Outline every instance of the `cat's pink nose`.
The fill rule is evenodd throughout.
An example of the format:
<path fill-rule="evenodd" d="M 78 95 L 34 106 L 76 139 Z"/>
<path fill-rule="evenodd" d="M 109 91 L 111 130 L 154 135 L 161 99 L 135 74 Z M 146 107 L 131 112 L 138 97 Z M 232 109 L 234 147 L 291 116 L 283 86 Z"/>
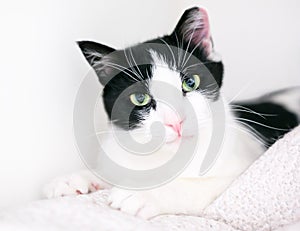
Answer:
<path fill-rule="evenodd" d="M 182 125 L 183 121 L 175 121 L 177 122 L 169 123 L 165 123 L 166 126 L 170 127 L 177 133 L 178 137 L 181 137 L 182 133 Z"/>

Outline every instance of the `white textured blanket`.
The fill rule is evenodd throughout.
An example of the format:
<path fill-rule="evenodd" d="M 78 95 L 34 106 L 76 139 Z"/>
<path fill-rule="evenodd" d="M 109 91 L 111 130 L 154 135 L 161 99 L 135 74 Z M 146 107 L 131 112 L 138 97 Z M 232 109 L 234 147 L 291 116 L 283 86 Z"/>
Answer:
<path fill-rule="evenodd" d="M 300 176 L 300 126 L 277 142 L 243 174 L 216 200 L 204 211 L 202 217 L 182 216 L 160 216 L 148 221 L 136 218 L 110 208 L 106 205 L 107 191 L 100 191 L 89 195 L 85 195 L 33 202 L 26 206 L 0 213 L 0 231 L 33 231 L 37 230 L 56 231 L 67 231 L 82 230 L 86 231 L 103 230 L 222 230 L 275 230 L 284 228 L 286 230 L 300 230 Z"/>

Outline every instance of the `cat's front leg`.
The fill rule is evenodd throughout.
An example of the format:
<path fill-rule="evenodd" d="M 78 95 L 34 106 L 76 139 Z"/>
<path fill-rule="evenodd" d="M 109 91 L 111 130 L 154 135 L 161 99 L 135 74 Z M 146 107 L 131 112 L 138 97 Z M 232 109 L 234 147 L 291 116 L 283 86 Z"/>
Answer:
<path fill-rule="evenodd" d="M 204 208 L 210 204 L 218 195 L 220 195 L 233 179 L 230 177 L 212 177 L 210 178 L 181 178 L 161 187 L 149 190 L 141 191 L 134 191 L 115 188 L 112 189 L 108 201 L 111 207 L 142 218 L 147 219 L 163 214 L 177 214 L 200 215 Z"/>
<path fill-rule="evenodd" d="M 86 170 L 76 173 L 56 178 L 47 184 L 45 186 L 43 190 L 44 195 L 48 198 L 53 198 L 57 197 L 74 195 L 85 194 L 96 191 L 102 189 L 110 188 L 112 186 L 97 177 L 91 172 Z"/>

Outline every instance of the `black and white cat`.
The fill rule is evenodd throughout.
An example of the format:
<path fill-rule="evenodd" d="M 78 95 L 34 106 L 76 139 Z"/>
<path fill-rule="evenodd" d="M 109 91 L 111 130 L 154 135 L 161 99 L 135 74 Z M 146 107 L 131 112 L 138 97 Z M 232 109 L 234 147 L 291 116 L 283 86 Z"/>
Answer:
<path fill-rule="evenodd" d="M 285 133 L 297 125 L 300 120 L 300 87 L 273 93 L 251 101 L 231 104 L 225 102 L 225 135 L 219 156 L 214 164 L 203 176 L 198 176 L 200 165 L 204 158 L 212 136 L 212 121 L 209 105 L 218 103 L 223 100 L 220 94 L 223 78 L 223 63 L 215 52 L 211 36 L 207 12 L 202 8 L 195 7 L 185 11 L 173 32 L 169 35 L 141 43 L 123 50 L 117 50 L 98 43 L 87 41 L 77 42 L 88 62 L 94 69 L 103 87 L 103 102 L 110 124 L 110 129 L 127 131 L 139 141 L 145 142 L 154 134 L 150 127 L 155 121 L 163 124 L 166 132 L 165 139 L 162 147 L 147 157 L 134 157 L 125 149 L 120 146 L 109 132 L 103 144 L 103 149 L 110 153 L 110 157 L 123 166 L 134 169 L 144 169 L 156 167 L 170 159 L 170 155 L 175 151 L 182 142 L 190 142 L 197 138 L 197 151 L 191 163 L 176 179 L 169 183 L 160 187 L 144 191 L 124 190 L 110 185 L 102 181 L 89 172 L 83 172 L 56 179 L 44 188 L 48 198 L 60 196 L 86 193 L 103 188 L 111 188 L 109 200 L 112 207 L 139 217 L 148 218 L 161 214 L 183 214 L 198 215 L 209 204 L 236 178 L 273 143 Z M 158 92 L 154 83 L 166 84 L 176 90 L 171 92 L 167 90 Z M 176 109 L 169 107 L 167 103 L 158 99 L 162 97 L 169 99 L 177 99 L 172 104 Z M 113 113 L 113 108 L 118 98 L 120 104 L 117 113 Z M 163 44 L 164 48 L 158 49 L 154 44 Z M 131 64 L 129 68 L 124 68 L 124 61 Z M 126 97 L 120 95 L 130 88 Z M 123 113 L 131 108 L 129 115 Z M 196 114 L 191 113 L 191 107 Z M 213 82 L 209 77 L 213 75 Z"/>

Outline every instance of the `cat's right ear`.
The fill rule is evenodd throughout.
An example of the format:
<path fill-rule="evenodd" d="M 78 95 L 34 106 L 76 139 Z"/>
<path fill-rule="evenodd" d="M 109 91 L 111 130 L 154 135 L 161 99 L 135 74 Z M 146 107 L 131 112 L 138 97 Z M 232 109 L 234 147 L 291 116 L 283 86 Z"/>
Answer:
<path fill-rule="evenodd" d="M 116 50 L 112 48 L 95 42 L 89 41 L 78 41 L 77 43 L 86 59 L 91 66 L 95 71 L 98 77 L 101 84 L 105 85 L 107 82 L 107 77 L 111 68 L 108 68 L 106 64 L 104 63 L 107 61 L 104 57 L 111 53 L 115 51 Z"/>

